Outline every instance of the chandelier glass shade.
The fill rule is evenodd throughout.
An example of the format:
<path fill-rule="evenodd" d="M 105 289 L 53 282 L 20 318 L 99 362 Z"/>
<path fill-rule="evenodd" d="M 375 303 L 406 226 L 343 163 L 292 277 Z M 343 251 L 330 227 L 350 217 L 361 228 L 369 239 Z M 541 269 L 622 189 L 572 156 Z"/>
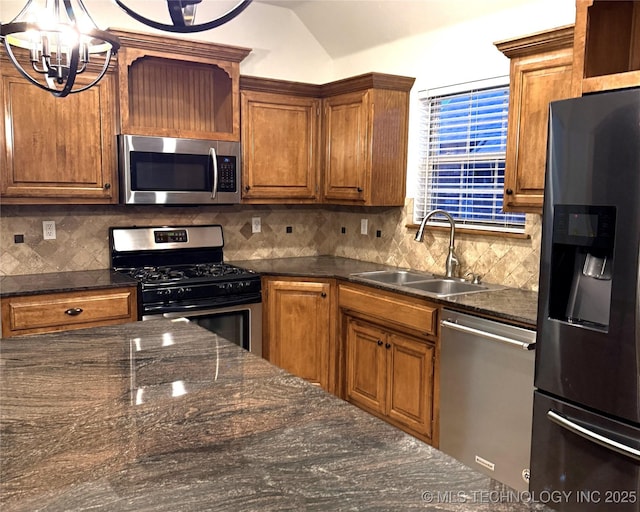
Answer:
<path fill-rule="evenodd" d="M 28 81 L 58 97 L 83 91 L 95 85 L 106 73 L 112 56 L 114 56 L 120 46 L 117 38 L 108 32 L 100 30 L 90 16 L 81 0 L 28 0 L 27 4 L 11 22 L 0 25 L 0 39 L 11 62 Z M 92 77 L 81 86 L 76 85 L 76 77 L 85 72 Z M 88 71 L 90 62 L 98 62 L 98 68 Z"/>

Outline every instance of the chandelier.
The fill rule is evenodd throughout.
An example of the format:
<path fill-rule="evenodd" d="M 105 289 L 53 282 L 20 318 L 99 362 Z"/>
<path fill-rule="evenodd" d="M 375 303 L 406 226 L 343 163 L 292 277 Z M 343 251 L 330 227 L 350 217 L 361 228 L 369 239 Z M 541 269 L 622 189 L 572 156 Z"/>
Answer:
<path fill-rule="evenodd" d="M 11 62 L 28 81 L 58 97 L 87 90 L 98 82 L 105 74 L 120 45 L 118 38 L 107 31 L 100 30 L 89 14 L 82 0 L 27 0 L 26 5 L 12 21 L 5 24 L 0 22 L 0 40 Z M 130 16 L 143 24 L 162 31 L 182 33 L 190 33 L 212 29 L 230 21 L 244 10 L 253 0 L 240 0 L 226 13 L 210 21 L 199 24 L 195 23 L 196 6 L 203 0 L 165 0 L 172 24 L 157 22 L 139 14 L 119 0 L 113 1 Z M 78 86 L 75 78 L 91 68 L 90 81 Z M 99 62 L 98 71 L 89 66 L 90 62 Z"/>
<path fill-rule="evenodd" d="M 117 37 L 99 29 L 87 11 L 82 0 L 43 0 L 28 0 L 26 5 L 10 23 L 0 25 L 0 38 L 11 62 L 28 81 L 58 97 L 64 97 L 69 94 L 83 91 L 95 85 L 106 73 L 112 56 L 117 52 L 119 45 Z M 99 59 L 101 63 L 99 70 L 88 84 L 76 87 L 76 76 L 87 71 L 90 61 Z"/>

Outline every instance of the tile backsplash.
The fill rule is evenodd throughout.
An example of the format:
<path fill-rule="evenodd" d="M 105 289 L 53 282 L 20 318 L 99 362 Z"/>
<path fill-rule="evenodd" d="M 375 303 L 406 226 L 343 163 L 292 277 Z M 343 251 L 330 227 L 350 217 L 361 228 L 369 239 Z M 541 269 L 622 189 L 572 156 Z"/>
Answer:
<path fill-rule="evenodd" d="M 408 200 L 404 208 L 369 208 L 314 206 L 231 206 L 206 207 L 106 206 L 3 206 L 0 218 L 0 275 L 10 275 L 109 268 L 108 226 L 144 226 L 215 223 L 224 226 L 225 260 L 236 260 L 317 255 L 334 255 L 423 270 L 442 274 L 448 247 L 448 232 L 427 231 L 423 243 L 414 243 L 415 227 L 408 227 L 412 217 L 412 200 Z M 527 215 L 526 231 L 530 238 L 521 239 L 462 234 L 456 236 L 456 252 L 461 262 L 463 273 L 469 270 L 481 275 L 488 282 L 534 290 L 538 287 L 541 226 L 540 215 Z M 43 240 L 42 223 L 45 219 L 55 221 L 57 239 Z M 262 233 L 251 233 L 251 217 L 261 217 Z M 361 218 L 368 221 L 368 235 L 360 234 Z M 15 243 L 14 235 L 24 235 L 24 243 Z"/>

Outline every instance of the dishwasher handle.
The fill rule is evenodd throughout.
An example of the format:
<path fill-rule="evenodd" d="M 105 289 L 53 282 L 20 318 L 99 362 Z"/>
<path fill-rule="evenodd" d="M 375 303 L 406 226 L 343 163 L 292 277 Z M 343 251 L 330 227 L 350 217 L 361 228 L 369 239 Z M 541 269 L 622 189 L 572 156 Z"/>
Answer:
<path fill-rule="evenodd" d="M 447 327 L 465 333 L 472 334 L 494 341 L 506 344 L 520 348 L 524 350 L 531 350 L 535 349 L 536 342 L 529 343 L 523 342 L 499 335 L 469 327 L 458 323 L 443 319 L 441 323 L 443 327 Z"/>

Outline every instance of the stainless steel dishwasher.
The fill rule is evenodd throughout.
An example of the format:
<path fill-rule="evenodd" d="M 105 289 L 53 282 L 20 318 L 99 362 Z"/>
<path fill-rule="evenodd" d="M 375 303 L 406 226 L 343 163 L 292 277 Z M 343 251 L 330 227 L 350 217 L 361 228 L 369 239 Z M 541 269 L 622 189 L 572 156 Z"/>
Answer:
<path fill-rule="evenodd" d="M 528 491 L 534 381 L 534 365 L 535 331 L 521 328 L 445 309 L 442 316 L 440 374 L 440 450 L 518 491 Z"/>

